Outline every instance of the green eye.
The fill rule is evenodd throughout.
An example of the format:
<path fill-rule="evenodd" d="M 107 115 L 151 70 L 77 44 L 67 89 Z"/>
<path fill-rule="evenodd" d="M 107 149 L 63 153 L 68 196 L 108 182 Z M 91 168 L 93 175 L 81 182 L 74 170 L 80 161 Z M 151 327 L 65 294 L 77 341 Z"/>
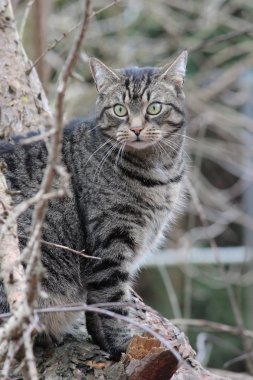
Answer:
<path fill-rule="evenodd" d="M 155 102 L 154 102 L 150 104 L 147 109 L 147 113 L 151 115 L 156 115 L 160 113 L 162 108 L 162 107 L 161 103 Z"/>
<path fill-rule="evenodd" d="M 122 104 L 119 104 L 115 105 L 113 109 L 114 109 L 114 112 L 117 116 L 122 117 L 126 116 L 128 112 L 125 106 L 121 105 Z"/>

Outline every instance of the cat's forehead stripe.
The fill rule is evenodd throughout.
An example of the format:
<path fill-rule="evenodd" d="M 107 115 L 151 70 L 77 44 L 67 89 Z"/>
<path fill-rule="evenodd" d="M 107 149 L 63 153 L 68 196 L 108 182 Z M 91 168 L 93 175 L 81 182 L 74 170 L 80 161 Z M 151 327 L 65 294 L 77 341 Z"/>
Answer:
<path fill-rule="evenodd" d="M 154 71 L 154 70 L 147 68 L 142 69 L 138 69 L 134 68 L 136 69 L 127 69 L 124 74 L 128 76 L 125 80 L 125 84 L 124 82 L 126 88 L 128 97 L 128 101 L 133 100 L 135 100 L 139 98 L 141 99 L 151 83 L 151 78 Z M 123 96 L 123 99 L 125 102 L 126 98 L 126 92 Z M 149 93 L 149 97 L 150 99 L 150 95 Z"/>

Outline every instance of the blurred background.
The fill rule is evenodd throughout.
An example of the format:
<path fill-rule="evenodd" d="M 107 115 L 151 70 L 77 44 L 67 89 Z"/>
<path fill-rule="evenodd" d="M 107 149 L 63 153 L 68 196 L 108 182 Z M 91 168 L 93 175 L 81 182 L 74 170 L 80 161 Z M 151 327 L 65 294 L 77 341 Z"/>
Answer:
<path fill-rule="evenodd" d="M 170 231 L 166 242 L 158 254 L 150 258 L 136 282 L 136 289 L 146 302 L 184 329 L 203 364 L 212 367 L 226 368 L 236 371 L 253 371 L 249 353 L 253 348 L 252 341 L 247 340 L 243 334 L 244 329 L 253 330 L 253 4 L 252 0 L 133 0 L 111 1 L 93 0 L 94 13 L 81 55 L 67 89 L 65 116 L 66 120 L 93 113 L 96 91 L 87 63 L 88 56 L 95 56 L 115 68 L 131 65 L 163 65 L 186 47 L 190 52 L 185 87 L 188 115 L 188 128 L 187 148 L 190 186 L 185 210 L 174 228 Z M 71 46 L 83 10 L 83 0 L 38 0 L 32 1 L 12 0 L 18 26 L 27 53 L 36 66 L 52 107 L 55 99 L 58 75 Z M 217 322 L 239 327 L 240 335 L 213 330 L 208 322 L 201 324 L 198 319 Z"/>

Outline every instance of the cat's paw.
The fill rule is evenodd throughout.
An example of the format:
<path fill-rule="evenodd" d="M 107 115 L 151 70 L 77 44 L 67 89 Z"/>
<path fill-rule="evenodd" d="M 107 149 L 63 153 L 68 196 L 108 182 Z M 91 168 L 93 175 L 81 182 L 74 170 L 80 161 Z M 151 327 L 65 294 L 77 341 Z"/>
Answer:
<path fill-rule="evenodd" d="M 63 337 L 57 338 L 54 336 L 43 332 L 39 334 L 38 334 L 35 339 L 35 345 L 44 348 L 46 348 L 50 346 L 54 346 L 56 347 L 60 346 L 64 344 Z"/>
<path fill-rule="evenodd" d="M 91 313 L 86 313 L 86 321 L 87 329 L 92 338 L 93 342 L 97 344 L 104 350 L 108 352 L 115 361 L 120 359 L 122 353 L 126 352 L 129 343 L 134 333 L 131 329 L 130 325 L 124 321 L 120 320 L 110 317 L 106 316 L 106 317 L 95 315 Z"/>

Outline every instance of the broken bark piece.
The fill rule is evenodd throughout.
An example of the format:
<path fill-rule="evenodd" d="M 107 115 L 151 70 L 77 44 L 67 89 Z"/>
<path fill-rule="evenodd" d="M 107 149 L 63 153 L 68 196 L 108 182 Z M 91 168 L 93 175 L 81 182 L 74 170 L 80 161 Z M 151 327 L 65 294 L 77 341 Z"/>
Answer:
<path fill-rule="evenodd" d="M 177 369 L 178 362 L 174 355 L 168 350 L 161 346 L 160 341 L 156 339 L 146 332 L 143 336 L 139 336 L 135 335 L 131 340 L 127 352 L 123 358 L 123 361 L 129 363 L 126 368 L 126 373 L 130 380 L 145 380 L 154 379 L 161 380 L 165 379 L 170 379 Z"/>
<path fill-rule="evenodd" d="M 95 360 L 89 360 L 86 362 L 83 363 L 91 368 L 98 369 L 105 369 L 103 368 L 107 367 L 113 363 L 111 362 L 99 362 Z"/>
<path fill-rule="evenodd" d="M 160 341 L 150 335 L 151 334 L 144 333 L 143 336 L 135 335 L 131 340 L 126 353 L 127 356 L 132 359 L 140 359 L 144 358 L 151 350 L 153 352 L 159 348 L 160 348 L 159 352 L 160 350 L 161 352 L 161 345 Z"/>
<path fill-rule="evenodd" d="M 144 304 L 143 300 L 134 292 L 132 292 L 132 299 L 136 307 L 135 318 L 138 322 L 140 324 L 150 327 L 154 331 L 160 335 L 170 343 L 172 347 L 176 349 L 183 359 L 191 360 L 195 358 L 196 354 L 189 343 L 188 339 L 182 331 L 181 331 L 167 319 L 150 307 Z M 143 337 L 147 336 L 147 334 L 143 334 Z M 128 349 L 128 351 L 131 345 L 131 341 Z"/>
<path fill-rule="evenodd" d="M 174 355 L 168 350 L 162 348 L 153 348 L 146 356 L 141 359 L 132 359 L 126 369 L 126 373 L 129 380 L 167 380 L 171 379 L 173 375 L 176 371 L 178 362 Z"/>

